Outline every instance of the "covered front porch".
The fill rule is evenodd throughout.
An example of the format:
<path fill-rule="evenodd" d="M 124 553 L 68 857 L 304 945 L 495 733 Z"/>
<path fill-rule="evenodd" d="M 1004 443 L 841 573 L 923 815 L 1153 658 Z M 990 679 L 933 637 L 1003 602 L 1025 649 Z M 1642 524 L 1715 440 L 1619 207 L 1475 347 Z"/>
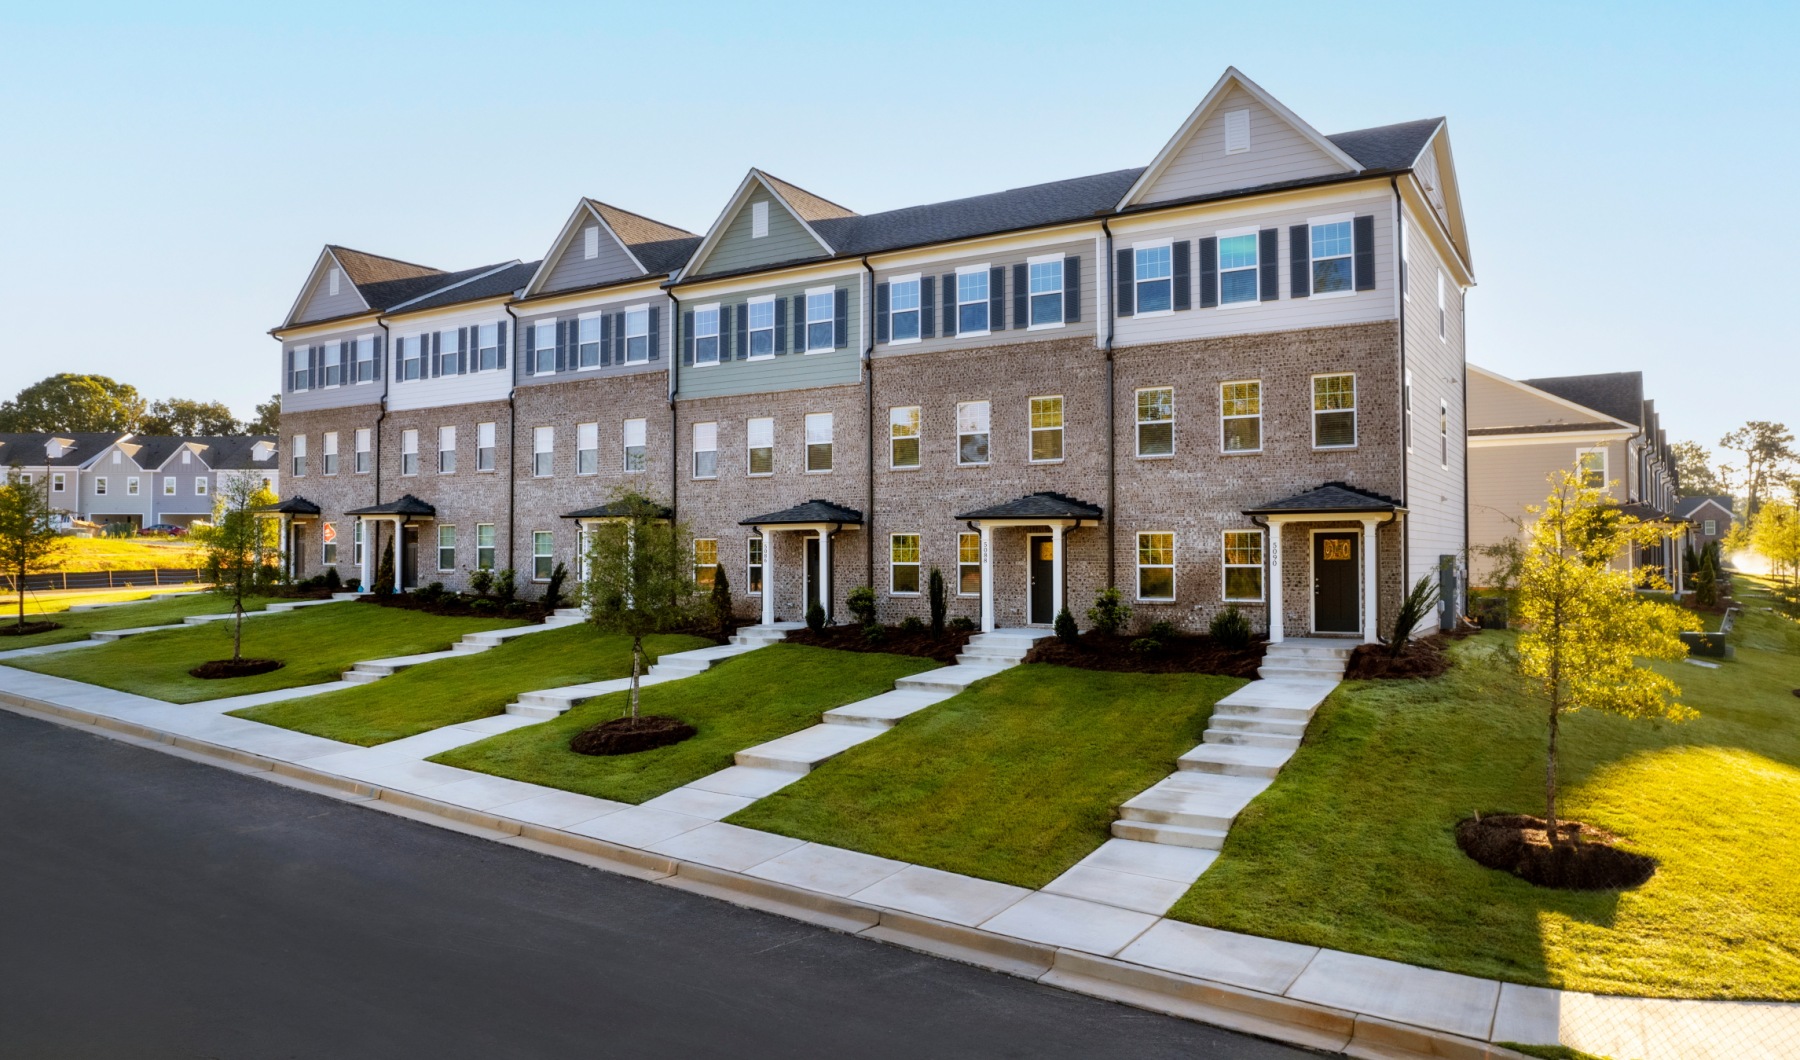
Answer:
<path fill-rule="evenodd" d="M 749 546 L 760 559 L 761 621 L 765 626 L 782 620 L 802 620 L 815 604 L 823 608 L 828 624 L 833 616 L 833 549 L 835 538 L 842 532 L 864 529 L 862 512 L 823 499 L 812 499 L 789 508 L 740 520 L 740 524 L 755 531 Z M 782 548 L 779 538 L 797 539 L 797 548 Z"/>
<path fill-rule="evenodd" d="M 1039 492 L 955 516 L 980 537 L 980 628 L 985 634 L 997 631 L 1002 609 L 1012 618 L 1015 603 L 1025 626 L 1039 628 L 1053 624 L 1066 603 L 1068 536 L 1079 528 L 1096 526 L 1104 516 L 1101 508 L 1056 492 Z M 1005 555 L 1020 556 L 1022 547 L 1022 565 L 1006 560 Z M 996 602 L 996 592 L 1019 598 Z M 996 537 L 1007 551 L 998 557 Z M 1012 576 L 1001 581 L 1002 571 Z"/>
<path fill-rule="evenodd" d="M 1391 582 L 1401 573 L 1397 534 L 1381 535 L 1382 526 L 1398 526 L 1406 510 L 1393 498 L 1334 482 L 1244 512 L 1268 528 L 1268 590 L 1269 642 L 1278 643 L 1293 637 L 1317 637 L 1379 642 L 1384 580 Z"/>
<path fill-rule="evenodd" d="M 319 505 L 303 497 L 294 496 L 257 509 L 257 516 L 279 519 L 279 544 L 282 572 L 290 579 L 301 577 L 307 564 L 305 529 L 320 519 L 322 511 Z"/>
<path fill-rule="evenodd" d="M 395 545 L 396 593 L 418 588 L 419 540 L 419 523 L 435 521 L 435 507 L 411 494 L 405 494 L 393 501 L 348 511 L 344 514 L 358 520 L 358 533 L 362 542 L 360 576 L 364 591 L 372 591 L 382 542 L 379 528 L 385 523 L 392 527 L 388 541 Z"/>

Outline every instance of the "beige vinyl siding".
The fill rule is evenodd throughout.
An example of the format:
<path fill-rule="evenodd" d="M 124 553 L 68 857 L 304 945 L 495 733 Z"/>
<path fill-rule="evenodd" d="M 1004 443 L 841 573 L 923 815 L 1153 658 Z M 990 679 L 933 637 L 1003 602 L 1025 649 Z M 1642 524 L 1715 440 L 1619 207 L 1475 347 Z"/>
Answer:
<path fill-rule="evenodd" d="M 683 310 L 714 303 L 733 306 L 731 344 L 732 360 L 715 365 L 679 367 L 677 379 L 678 400 L 756 392 L 814 388 L 859 381 L 863 343 L 863 289 L 866 275 L 860 271 L 775 287 L 736 291 L 726 295 L 696 294 L 682 297 Z M 798 353 L 793 350 L 793 298 L 812 288 L 829 286 L 848 289 L 847 345 L 826 352 Z M 790 300 L 786 320 L 788 339 L 786 354 L 757 360 L 737 358 L 737 319 L 740 309 L 750 298 L 770 295 Z"/>
<path fill-rule="evenodd" d="M 729 223 L 697 276 L 733 273 L 756 267 L 796 261 L 824 256 L 823 248 L 783 203 L 759 184 L 754 184 L 752 192 Z M 769 229 L 764 237 L 753 237 L 754 203 L 767 203 Z"/>
<path fill-rule="evenodd" d="M 1084 238 L 1037 247 L 1009 249 L 1005 252 L 948 257 L 925 264 L 877 270 L 877 282 L 887 282 L 896 276 L 920 275 L 938 281 L 934 303 L 935 337 L 901 344 L 881 344 L 876 347 L 876 357 L 897 356 L 947 349 L 1063 339 L 1094 334 L 1096 313 L 1096 284 L 1104 280 L 1104 263 L 1095 262 L 1095 239 Z M 1065 324 L 1062 328 L 1011 329 L 1015 296 L 1013 266 L 1027 262 L 1028 258 L 1051 255 L 1080 256 L 1080 321 Z M 944 295 L 941 278 L 961 267 L 981 264 L 1006 267 L 1005 299 L 1008 329 L 974 339 L 942 336 Z"/>
<path fill-rule="evenodd" d="M 1118 317 L 1115 344 L 1138 345 L 1240 334 L 1393 320 L 1395 312 L 1395 257 L 1392 196 L 1383 187 L 1308 206 L 1270 211 L 1248 204 L 1229 205 L 1207 213 L 1205 221 L 1190 220 L 1122 230 L 1115 224 L 1114 252 L 1163 239 L 1190 241 L 1192 309 L 1150 316 Z M 1291 298 L 1290 253 L 1290 225 L 1309 223 L 1310 219 L 1343 215 L 1373 215 L 1376 289 L 1324 297 Z M 1200 266 L 1198 241 L 1226 230 L 1249 228 L 1278 228 L 1279 299 L 1205 309 L 1199 307 Z"/>
<path fill-rule="evenodd" d="M 539 293 L 570 290 L 616 282 L 643 275 L 643 271 L 607 228 L 589 214 L 575 229 L 562 254 L 548 272 Z M 597 227 L 598 244 L 596 256 L 591 259 L 585 258 L 586 240 L 585 231 L 589 226 Z"/>
<path fill-rule="evenodd" d="M 1536 425 L 1610 422 L 1610 418 L 1598 412 L 1584 412 L 1580 409 L 1506 380 L 1498 380 L 1479 372 L 1471 372 L 1469 381 L 1470 426 L 1476 428 L 1514 427 Z M 1412 302 L 1408 308 L 1412 315 L 1424 318 L 1435 336 L 1436 306 L 1435 278 L 1415 276 Z M 1454 319 L 1457 308 L 1453 289 L 1447 292 L 1447 303 Z"/>
<path fill-rule="evenodd" d="M 360 405 L 380 400 L 383 384 L 382 376 L 365 383 L 349 383 L 288 393 L 287 351 L 294 347 L 321 346 L 340 341 L 353 343 L 361 335 L 384 336 L 382 353 L 390 361 L 385 371 L 391 370 L 391 351 L 387 349 L 385 334 L 372 318 L 357 327 L 325 332 L 302 339 L 290 339 L 280 342 L 276 355 L 279 383 L 277 390 L 281 395 L 283 412 L 298 412 Z"/>
<path fill-rule="evenodd" d="M 1452 285 L 1447 291 L 1447 336 L 1440 339 L 1436 317 L 1436 256 L 1416 226 L 1408 233 L 1410 300 L 1405 303 L 1404 363 L 1413 383 L 1412 451 L 1406 455 L 1407 589 L 1423 576 L 1436 576 L 1441 556 L 1462 557 L 1465 549 L 1465 526 L 1468 510 L 1465 493 L 1466 419 L 1463 391 L 1465 364 L 1463 302 Z M 1445 468 L 1439 434 L 1440 401 L 1448 404 L 1449 462 Z M 1427 307 L 1429 314 L 1421 314 L 1415 307 Z"/>
<path fill-rule="evenodd" d="M 1255 187 L 1280 182 L 1347 173 L 1343 165 L 1240 87 L 1233 86 L 1217 103 L 1215 108 L 1154 183 L 1140 196 L 1143 203 L 1177 201 L 1228 190 Z M 1250 149 L 1237 154 L 1226 154 L 1226 114 L 1249 109 Z"/>
<path fill-rule="evenodd" d="M 673 345 L 674 327 L 671 317 L 677 312 L 669 298 L 658 290 L 647 290 L 640 288 L 633 293 L 596 296 L 594 300 L 552 309 L 521 311 L 514 325 L 519 336 L 524 336 L 535 323 L 547 320 L 573 320 L 588 314 L 623 314 L 628 308 L 642 305 L 659 307 L 659 348 L 655 359 L 643 363 L 623 364 L 613 361 L 598 367 L 569 369 L 559 373 L 535 374 L 529 371 L 529 365 L 516 354 L 524 349 L 523 340 L 515 340 L 509 347 L 508 376 L 514 384 L 521 387 L 570 382 L 599 376 L 632 375 L 648 372 L 668 373 Z"/>
<path fill-rule="evenodd" d="M 429 361 L 420 379 L 407 381 L 394 378 L 388 389 L 389 408 L 394 411 L 456 405 L 505 399 L 511 387 L 514 337 L 512 319 L 499 306 L 488 306 L 454 313 L 414 318 L 389 318 L 389 332 L 395 339 L 423 331 L 432 332 L 504 322 L 507 326 L 507 364 L 505 368 L 429 377 Z M 470 350 L 471 366 L 477 350 L 472 333 Z M 387 371 L 393 371 L 392 350 L 387 353 Z"/>
<path fill-rule="evenodd" d="M 348 276 L 340 274 L 337 295 L 330 294 L 329 271 L 336 266 L 327 260 L 316 272 L 295 316 L 295 323 L 330 319 L 361 311 L 367 308 L 362 298 Z"/>
<path fill-rule="evenodd" d="M 1612 498 L 1623 503 L 1626 451 L 1624 439 L 1607 442 L 1564 440 L 1534 440 L 1513 444 L 1471 446 L 1469 453 L 1470 495 L 1470 543 L 1472 548 L 1495 544 L 1517 534 L 1530 517 L 1526 510 L 1529 506 L 1541 506 L 1552 488 L 1551 478 L 1556 472 L 1575 469 L 1578 449 L 1605 448 L 1608 454 L 1608 477 L 1620 483 L 1608 492 Z M 1473 558 L 1475 584 L 1483 584 L 1488 562 L 1477 556 Z"/>

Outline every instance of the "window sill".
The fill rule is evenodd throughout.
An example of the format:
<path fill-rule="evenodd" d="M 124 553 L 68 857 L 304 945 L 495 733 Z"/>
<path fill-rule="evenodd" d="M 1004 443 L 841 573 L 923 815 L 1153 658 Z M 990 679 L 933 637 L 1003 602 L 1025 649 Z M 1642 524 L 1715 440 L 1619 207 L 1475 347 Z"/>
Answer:
<path fill-rule="evenodd" d="M 1026 331 L 1031 332 L 1061 329 L 1067 325 L 1066 320 L 1053 323 L 1037 324 L 1028 325 Z"/>
<path fill-rule="evenodd" d="M 756 478 L 773 477 L 774 473 L 772 472 L 763 472 L 759 473 L 753 472 L 746 472 L 746 478 Z"/>
<path fill-rule="evenodd" d="M 899 467 L 891 466 L 888 470 L 892 472 L 916 472 L 922 470 L 922 465 L 912 465 L 910 466 L 903 466 Z"/>
<path fill-rule="evenodd" d="M 1043 459 L 1042 460 L 1032 459 L 1027 460 L 1028 465 L 1035 466 L 1057 465 L 1065 462 L 1066 458 Z"/>
<path fill-rule="evenodd" d="M 1140 453 L 1135 455 L 1137 460 L 1171 460 L 1175 458 L 1175 453 L 1159 454 L 1144 454 Z"/>
<path fill-rule="evenodd" d="M 1263 604 L 1266 602 L 1264 598 L 1244 598 L 1240 599 L 1228 598 L 1223 598 L 1222 602 L 1229 604 Z"/>
<path fill-rule="evenodd" d="M 715 360 L 703 362 L 697 361 L 691 365 L 685 365 L 684 367 L 698 368 L 715 367 L 722 362 Z"/>
<path fill-rule="evenodd" d="M 1350 443 L 1352 444 L 1333 446 L 1322 446 L 1316 445 L 1312 446 L 1313 451 L 1346 451 L 1358 448 L 1358 443 Z"/>
<path fill-rule="evenodd" d="M 1120 319 L 1135 319 L 1154 318 L 1173 315 L 1177 310 L 1171 309 L 1148 311 L 1139 311 L 1135 312 L 1129 317 L 1123 317 Z"/>
<path fill-rule="evenodd" d="M 944 336 L 947 338 L 962 338 L 973 339 L 989 337 L 993 334 L 992 329 L 984 329 L 977 331 L 971 331 L 959 332 L 953 335 Z"/>
<path fill-rule="evenodd" d="M 1228 303 L 1222 302 L 1213 308 L 1220 310 L 1237 310 L 1255 307 L 1264 304 L 1262 300 L 1258 299 L 1242 301 Z"/>
<path fill-rule="evenodd" d="M 1364 293 L 1352 289 L 1345 291 L 1322 292 L 1324 293 L 1315 292 L 1311 293 L 1308 297 L 1316 299 L 1333 299 L 1353 296 L 1359 293 Z"/>
<path fill-rule="evenodd" d="M 832 469 L 807 469 L 804 473 L 808 475 L 826 475 L 832 473 Z"/>
<path fill-rule="evenodd" d="M 1229 457 L 1259 455 L 1264 451 L 1260 448 L 1255 449 L 1221 450 L 1220 455 Z"/>
<path fill-rule="evenodd" d="M 772 353 L 767 354 L 755 355 L 750 355 L 742 359 L 749 362 L 756 362 L 772 360 L 778 355 Z"/>
<path fill-rule="evenodd" d="M 1165 598 L 1153 598 L 1135 597 L 1133 603 L 1146 604 L 1172 604 L 1176 602 L 1175 597 Z"/>
<path fill-rule="evenodd" d="M 701 476 L 690 476 L 690 481 L 717 481 L 718 475 Z"/>
<path fill-rule="evenodd" d="M 880 345 L 886 346 L 904 346 L 918 344 L 924 340 L 921 338 L 910 338 L 906 339 L 891 340 Z"/>
<path fill-rule="evenodd" d="M 903 592 L 890 590 L 889 596 L 893 598 L 917 598 L 922 595 L 917 591 Z"/>
<path fill-rule="evenodd" d="M 959 468 L 967 468 L 971 469 L 992 467 L 991 461 L 979 463 L 966 463 L 958 462 L 955 466 Z"/>
<path fill-rule="evenodd" d="M 836 352 L 836 347 L 831 348 L 809 349 L 802 352 L 807 356 Z"/>

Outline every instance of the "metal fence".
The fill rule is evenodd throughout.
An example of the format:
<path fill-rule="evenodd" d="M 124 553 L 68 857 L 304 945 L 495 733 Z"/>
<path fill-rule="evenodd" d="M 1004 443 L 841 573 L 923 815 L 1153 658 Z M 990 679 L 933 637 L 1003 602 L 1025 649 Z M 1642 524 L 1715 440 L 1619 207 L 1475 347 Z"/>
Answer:
<path fill-rule="evenodd" d="M 167 586 L 177 586 L 199 582 L 201 572 L 197 569 L 158 569 L 127 571 L 53 572 L 27 575 L 24 579 L 24 590 L 39 592 L 69 590 L 88 590 Z M 9 575 L 0 575 L 0 588 L 9 593 L 19 591 L 15 579 Z"/>

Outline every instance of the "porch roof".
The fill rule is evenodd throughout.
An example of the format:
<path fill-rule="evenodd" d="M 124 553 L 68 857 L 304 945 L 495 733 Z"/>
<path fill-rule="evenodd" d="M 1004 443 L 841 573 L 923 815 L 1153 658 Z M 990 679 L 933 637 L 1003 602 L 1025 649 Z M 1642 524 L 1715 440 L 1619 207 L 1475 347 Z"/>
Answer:
<path fill-rule="evenodd" d="M 1049 519 L 1060 520 L 1099 520 L 1104 513 L 1101 507 L 1077 500 L 1061 493 L 1044 491 L 1030 494 L 1019 498 L 958 515 L 956 519 L 964 521 Z"/>
<path fill-rule="evenodd" d="M 1393 512 L 1404 509 L 1401 503 L 1393 498 L 1352 487 L 1342 482 L 1328 482 L 1316 488 L 1274 501 L 1262 507 L 1244 510 L 1246 515 L 1275 515 L 1324 514 L 1377 511 Z"/>
<path fill-rule="evenodd" d="M 380 504 L 347 511 L 345 515 L 358 516 L 380 516 L 435 517 L 435 507 L 409 493 L 394 500 Z"/>
<path fill-rule="evenodd" d="M 815 498 L 779 511 L 741 519 L 739 524 L 747 526 L 791 524 L 863 524 L 862 512 L 824 500 Z"/>
<path fill-rule="evenodd" d="M 615 501 L 563 514 L 562 518 L 584 520 L 615 519 L 624 519 L 630 515 L 630 507 L 626 502 Z M 666 520 L 673 518 L 673 509 L 665 506 L 658 506 L 655 510 L 655 518 Z"/>
<path fill-rule="evenodd" d="M 320 515 L 322 510 L 319 505 L 303 497 L 293 496 L 279 501 L 275 503 L 258 507 L 256 511 L 260 513 L 288 515 Z"/>

